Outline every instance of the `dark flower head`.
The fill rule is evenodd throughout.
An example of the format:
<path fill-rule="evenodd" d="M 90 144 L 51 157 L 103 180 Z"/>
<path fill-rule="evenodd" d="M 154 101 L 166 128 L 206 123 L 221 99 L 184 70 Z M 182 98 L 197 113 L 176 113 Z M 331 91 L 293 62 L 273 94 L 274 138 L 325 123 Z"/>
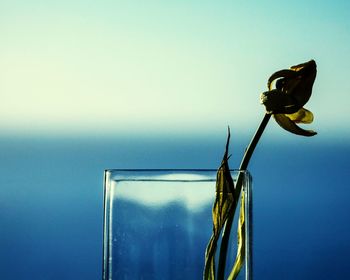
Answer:
<path fill-rule="evenodd" d="M 318 133 L 311 130 L 305 130 L 296 125 L 296 123 L 311 123 L 313 120 L 313 114 L 303 107 L 311 97 L 313 84 L 315 80 L 317 71 L 316 68 L 316 61 L 312 60 L 308 62 L 293 66 L 289 69 L 286 69 L 275 72 L 268 80 L 268 91 L 261 94 L 261 102 L 265 107 L 268 114 L 272 114 L 279 125 L 283 128 L 295 134 L 306 136 L 312 136 Z M 273 89 L 273 83 L 275 86 Z"/>

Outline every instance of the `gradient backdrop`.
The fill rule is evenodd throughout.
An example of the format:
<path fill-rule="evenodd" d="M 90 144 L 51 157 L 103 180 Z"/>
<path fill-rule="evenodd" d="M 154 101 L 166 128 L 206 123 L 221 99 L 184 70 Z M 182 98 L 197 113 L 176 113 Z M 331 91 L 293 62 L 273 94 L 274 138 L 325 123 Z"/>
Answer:
<path fill-rule="evenodd" d="M 254 270 L 257 279 L 350 279 L 350 239 L 349 206 L 350 102 L 349 66 L 350 62 L 350 1 L 205 1 L 134 1 L 70 1 L 0 0 L 0 275 L 0 279 L 101 279 L 102 255 L 102 188 L 103 170 L 107 168 L 218 168 L 223 152 L 228 124 L 232 133 L 230 166 L 237 169 L 245 148 L 264 114 L 264 109 L 259 103 L 259 94 L 266 89 L 267 78 L 275 71 L 314 58 L 319 66 L 312 98 L 306 107 L 314 113 L 315 122 L 307 126 L 319 132 L 317 136 L 308 138 L 293 135 L 281 129 L 271 120 L 253 157 L 249 168 L 254 178 L 255 256 Z"/>

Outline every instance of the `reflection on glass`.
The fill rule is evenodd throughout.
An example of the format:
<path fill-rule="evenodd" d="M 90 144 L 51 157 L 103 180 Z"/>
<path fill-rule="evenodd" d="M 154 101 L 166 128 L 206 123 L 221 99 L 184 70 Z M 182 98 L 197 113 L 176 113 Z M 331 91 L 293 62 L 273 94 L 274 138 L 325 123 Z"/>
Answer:
<path fill-rule="evenodd" d="M 212 231 L 212 206 L 215 195 L 216 170 L 106 170 L 105 175 L 104 258 L 103 269 L 103 279 L 163 279 L 202 279 L 205 250 Z M 236 251 L 232 247 L 229 251 L 228 260 L 234 260 Z M 239 279 L 245 279 L 244 268 Z M 231 242 L 235 248 L 235 239 Z"/>

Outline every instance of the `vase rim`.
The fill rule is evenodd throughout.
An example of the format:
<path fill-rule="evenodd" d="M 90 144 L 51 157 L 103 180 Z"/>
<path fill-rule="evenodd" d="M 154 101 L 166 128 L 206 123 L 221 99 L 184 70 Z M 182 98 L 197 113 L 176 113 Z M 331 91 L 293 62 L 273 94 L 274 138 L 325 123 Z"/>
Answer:
<path fill-rule="evenodd" d="M 105 172 L 119 172 L 117 171 L 124 172 L 160 172 L 175 171 L 184 172 L 182 171 L 191 172 L 215 172 L 219 169 L 207 168 L 148 168 L 137 168 L 133 169 L 125 168 L 110 168 L 106 169 L 105 168 Z M 232 172 L 248 172 L 249 174 L 249 170 L 231 169 L 229 170 Z"/>

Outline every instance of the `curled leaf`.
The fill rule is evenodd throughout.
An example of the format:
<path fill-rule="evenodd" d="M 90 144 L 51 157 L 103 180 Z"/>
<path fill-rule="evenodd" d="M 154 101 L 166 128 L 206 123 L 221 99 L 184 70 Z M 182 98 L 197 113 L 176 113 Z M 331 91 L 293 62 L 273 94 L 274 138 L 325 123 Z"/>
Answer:
<path fill-rule="evenodd" d="M 215 280 L 215 254 L 220 233 L 226 222 L 230 212 L 232 210 L 234 199 L 233 193 L 234 191 L 234 183 L 230 171 L 228 163 L 228 150 L 230 135 L 230 131 L 228 135 L 225 152 L 220 168 L 218 169 L 216 183 L 216 195 L 215 200 L 212 211 L 213 225 L 213 232 L 211 237 L 207 246 L 205 257 L 205 265 L 203 279 L 208 280 Z"/>
<path fill-rule="evenodd" d="M 290 132 L 298 135 L 307 136 L 313 136 L 317 134 L 318 133 L 312 130 L 307 130 L 303 129 L 297 125 L 296 126 L 296 122 L 293 121 L 288 117 L 284 114 L 274 114 L 273 116 L 277 123 L 286 130 Z"/>

